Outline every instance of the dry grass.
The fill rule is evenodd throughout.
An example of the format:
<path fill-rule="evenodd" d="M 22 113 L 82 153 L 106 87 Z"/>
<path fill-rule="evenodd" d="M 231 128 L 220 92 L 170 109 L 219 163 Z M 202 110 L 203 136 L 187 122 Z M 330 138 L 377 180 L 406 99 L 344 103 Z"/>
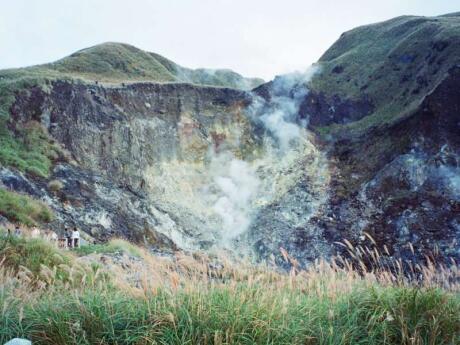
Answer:
<path fill-rule="evenodd" d="M 56 267 L 42 267 L 33 285 L 24 267 L 19 273 L 2 265 L 0 272 L 0 304 L 4 304 L 0 323 L 0 342 L 14 336 L 30 337 L 39 344 L 356 344 L 457 344 L 460 339 L 460 277 L 456 264 L 449 267 L 436 267 L 433 263 L 412 268 L 418 273 L 416 281 L 402 271 L 400 263 L 394 262 L 395 270 L 387 268 L 382 254 L 370 249 L 353 248 L 350 243 L 344 243 L 355 257 L 361 256 L 361 269 L 359 262 L 338 258 L 330 262 L 319 260 L 306 270 L 300 268 L 287 252 L 282 250 L 283 257 L 292 267 L 289 273 L 276 269 L 269 263 L 257 266 L 244 262 L 229 262 L 223 253 L 218 255 L 177 253 L 170 257 L 153 256 L 145 249 L 136 247 L 137 256 L 130 254 L 132 244 L 116 239 L 116 244 L 120 251 L 115 254 L 94 253 L 80 258 L 71 253 L 72 258 L 66 266 L 75 273 L 72 279 L 56 279 Z M 365 253 L 377 260 L 371 270 Z M 37 281 L 43 282 L 37 290 Z"/>

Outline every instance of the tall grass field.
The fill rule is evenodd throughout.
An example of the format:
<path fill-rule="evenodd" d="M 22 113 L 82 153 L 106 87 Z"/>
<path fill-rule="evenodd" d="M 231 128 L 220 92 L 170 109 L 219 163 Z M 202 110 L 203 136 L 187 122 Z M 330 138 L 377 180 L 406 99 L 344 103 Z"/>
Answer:
<path fill-rule="evenodd" d="M 307 344 L 389 344 L 401 345 L 424 344 L 460 344 L 460 296 L 459 273 L 456 266 L 439 267 L 428 261 L 427 265 L 414 267 L 414 276 L 409 279 L 397 269 L 401 264 L 395 263 L 395 270 L 376 265 L 371 269 L 363 265 L 359 268 L 344 259 L 338 258 L 329 262 L 319 260 L 307 270 L 298 268 L 287 252 L 282 251 L 283 258 L 291 265 L 290 273 L 280 270 L 270 264 L 254 265 L 243 262 L 229 262 L 223 254 L 213 256 L 197 253 L 189 255 L 178 253 L 169 257 L 154 256 L 146 250 L 121 240 L 114 240 L 107 244 L 72 252 L 59 249 L 41 239 L 16 238 L 3 234 L 0 238 L 0 344 L 16 337 L 28 338 L 35 344 Z M 362 254 L 360 248 L 350 248 L 357 257 Z M 373 250 L 377 262 L 381 254 Z"/>

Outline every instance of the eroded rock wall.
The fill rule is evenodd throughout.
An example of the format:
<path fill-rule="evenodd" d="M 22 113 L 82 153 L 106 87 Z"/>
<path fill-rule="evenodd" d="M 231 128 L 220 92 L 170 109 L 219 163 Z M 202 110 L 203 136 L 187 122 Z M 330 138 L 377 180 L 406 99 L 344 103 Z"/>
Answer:
<path fill-rule="evenodd" d="M 29 181 L 33 185 L 42 184 L 33 194 L 47 201 L 57 212 L 56 228 L 75 223 L 99 241 L 114 236 L 125 236 L 137 241 L 187 249 L 206 249 L 219 246 L 249 254 L 256 245 L 262 257 L 279 250 L 281 244 L 306 231 L 307 222 L 327 199 L 328 171 L 324 156 L 313 143 L 314 137 L 296 123 L 298 105 L 290 95 L 291 84 L 283 85 L 282 94 L 273 96 L 279 101 L 268 102 L 255 94 L 222 88 L 209 88 L 183 84 L 139 84 L 112 86 L 55 81 L 47 91 L 37 87 L 17 94 L 12 110 L 15 125 L 38 120 L 71 156 L 71 162 L 56 165 L 49 180 L 60 180 L 64 187 L 58 191 L 50 191 L 45 181 Z M 318 239 L 321 234 L 309 234 Z M 276 125 L 269 129 L 269 121 Z M 289 119 L 280 118 L 288 113 Z"/>

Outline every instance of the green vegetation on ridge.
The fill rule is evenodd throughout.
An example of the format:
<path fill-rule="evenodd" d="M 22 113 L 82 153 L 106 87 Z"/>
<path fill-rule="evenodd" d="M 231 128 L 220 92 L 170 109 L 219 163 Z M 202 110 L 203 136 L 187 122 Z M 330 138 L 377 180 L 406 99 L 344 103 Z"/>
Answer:
<path fill-rule="evenodd" d="M 15 99 L 16 93 L 26 90 L 31 87 L 36 86 L 46 87 L 46 79 L 39 74 L 32 74 L 12 70 L 8 71 L 0 71 L 0 166 L 11 167 L 35 177 L 45 178 L 49 176 L 53 161 L 61 155 L 61 148 L 49 136 L 46 129 L 39 123 L 35 121 L 17 124 L 11 121 L 10 111 Z M 9 191 L 0 186 L 0 214 L 13 222 L 18 222 L 28 226 L 49 222 L 53 219 L 53 213 L 45 204 L 28 196 Z"/>
<path fill-rule="evenodd" d="M 106 254 L 127 253 L 132 256 L 136 257 L 140 257 L 141 255 L 139 251 L 139 248 L 132 244 L 123 240 L 117 239 L 113 239 L 106 243 L 87 245 L 80 246 L 79 248 L 74 249 L 74 253 L 79 256 L 83 256 L 93 254 Z"/>
<path fill-rule="evenodd" d="M 29 173 L 36 176 L 47 177 L 52 164 L 52 159 L 58 156 L 59 149 L 55 145 L 51 143 L 47 134 L 43 128 L 37 123 L 31 123 L 23 128 L 15 135 L 7 129 L 4 119 L 0 119 L 0 164 L 14 167 L 21 171 Z"/>
<path fill-rule="evenodd" d="M 359 27 L 344 33 L 324 54 L 319 61 L 322 67 L 321 72 L 313 78 L 311 86 L 314 91 L 323 93 L 330 98 L 336 96 L 350 100 L 369 100 L 374 106 L 373 112 L 362 119 L 345 125 L 335 124 L 319 130 L 323 134 L 346 132 L 346 133 L 357 134 L 364 132 L 371 127 L 384 125 L 411 114 L 423 100 L 446 76 L 450 68 L 460 65 L 460 15 L 452 14 L 447 16 L 428 17 L 403 16 L 379 23 Z"/>
<path fill-rule="evenodd" d="M 180 82 L 221 87 L 227 87 L 248 90 L 258 86 L 264 82 L 261 78 L 246 78 L 235 72 L 225 69 L 212 70 L 206 69 L 191 69 L 183 67 L 157 54 L 144 51 L 128 44 L 108 42 L 84 49 L 74 53 L 69 56 L 52 63 L 24 68 L 11 70 L 0 71 L 0 76 L 5 78 L 30 76 L 43 77 L 51 79 L 73 78 L 92 82 L 97 81 L 110 83 L 133 82 Z"/>

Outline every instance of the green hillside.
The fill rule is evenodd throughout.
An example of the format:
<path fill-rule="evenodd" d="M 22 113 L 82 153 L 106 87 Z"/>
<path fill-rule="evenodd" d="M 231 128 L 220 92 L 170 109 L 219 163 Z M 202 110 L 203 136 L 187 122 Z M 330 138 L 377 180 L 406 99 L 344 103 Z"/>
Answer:
<path fill-rule="evenodd" d="M 210 86 L 227 87 L 249 90 L 263 83 L 263 79 L 253 78 L 246 78 L 230 70 L 187 69 L 157 54 L 144 51 L 128 44 L 110 42 L 101 44 L 78 51 L 62 59 L 52 63 L 25 68 L 0 71 L 0 78 L 14 78 L 30 76 L 55 78 L 75 78 L 112 83 L 144 81 L 157 82 L 184 82 Z"/>
<path fill-rule="evenodd" d="M 460 12 L 437 17 L 403 16 L 379 23 L 359 27 L 344 33 L 319 60 L 323 71 L 314 78 L 312 85 L 313 90 L 324 93 L 328 98 L 337 97 L 359 101 L 366 100 L 373 104 L 374 110 L 370 115 L 358 121 L 345 125 L 335 125 L 321 129 L 326 132 L 344 130 L 360 131 L 375 125 L 384 124 L 411 113 L 430 92 L 441 82 L 452 67 L 460 65 Z"/>

